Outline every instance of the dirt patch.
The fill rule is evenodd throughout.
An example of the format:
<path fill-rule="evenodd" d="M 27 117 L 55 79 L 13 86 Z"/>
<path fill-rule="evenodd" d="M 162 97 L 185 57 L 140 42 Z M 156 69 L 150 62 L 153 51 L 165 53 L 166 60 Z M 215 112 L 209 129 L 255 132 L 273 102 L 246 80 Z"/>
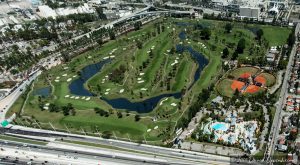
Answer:
<path fill-rule="evenodd" d="M 245 92 L 248 93 L 255 93 L 259 91 L 260 87 L 259 87 L 255 85 L 250 85 L 246 88 Z"/>
<path fill-rule="evenodd" d="M 248 79 L 251 75 L 251 73 L 250 72 L 246 72 L 242 74 L 241 73 L 240 78 L 243 78 Z"/>
<path fill-rule="evenodd" d="M 258 76 L 253 80 L 260 83 L 263 85 L 267 84 L 266 83 L 266 79 L 262 76 Z"/>
<path fill-rule="evenodd" d="M 243 87 L 245 84 L 245 83 L 240 81 L 234 80 L 232 84 L 231 83 L 231 88 L 234 90 L 238 89 L 240 91 Z"/>

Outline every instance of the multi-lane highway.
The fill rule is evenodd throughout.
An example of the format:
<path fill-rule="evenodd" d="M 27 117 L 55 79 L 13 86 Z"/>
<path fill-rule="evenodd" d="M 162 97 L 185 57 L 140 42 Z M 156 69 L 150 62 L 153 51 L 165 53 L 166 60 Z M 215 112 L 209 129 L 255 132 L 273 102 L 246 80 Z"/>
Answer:
<path fill-rule="evenodd" d="M 207 154 L 196 152 L 168 148 L 135 143 L 102 138 L 82 135 L 72 134 L 67 133 L 30 128 L 15 126 L 10 129 L 1 129 L 2 133 L 6 133 L 10 132 L 16 135 L 18 134 L 34 136 L 38 138 L 44 137 L 48 137 L 59 139 L 59 140 L 63 139 L 63 141 L 52 141 L 47 145 L 50 147 L 60 149 L 65 149 L 69 148 L 72 152 L 76 151 L 89 150 L 72 146 L 67 146 L 62 142 L 69 141 L 79 141 L 83 143 L 87 143 L 92 144 L 103 146 L 117 147 L 119 151 L 110 152 L 112 154 L 106 153 L 106 157 L 108 155 L 116 157 L 116 153 L 125 150 L 128 154 L 130 150 L 131 151 L 130 155 L 142 156 L 136 153 L 142 153 L 146 154 L 149 159 L 158 158 L 165 161 L 169 163 L 190 164 L 201 164 L 205 162 L 212 164 L 230 164 L 230 158 L 222 156 Z M 127 159 L 132 157 L 125 156 Z M 102 153 L 97 151 L 96 153 Z M 147 160 L 145 157 L 143 160 Z M 149 162 L 154 162 L 152 161 L 146 161 Z M 95 153 L 90 151 L 88 152 Z"/>
<path fill-rule="evenodd" d="M 37 70 L 32 73 L 32 74 L 27 80 L 23 80 L 18 86 L 17 88 L 12 91 L 9 95 L 4 98 L 5 99 L 0 100 L 0 121 L 1 123 L 4 119 L 5 121 L 5 116 L 6 114 L 9 109 L 18 98 L 26 89 L 27 85 L 28 87 L 32 81 L 35 80 L 38 75 L 40 75 L 41 71 L 39 70 Z"/>

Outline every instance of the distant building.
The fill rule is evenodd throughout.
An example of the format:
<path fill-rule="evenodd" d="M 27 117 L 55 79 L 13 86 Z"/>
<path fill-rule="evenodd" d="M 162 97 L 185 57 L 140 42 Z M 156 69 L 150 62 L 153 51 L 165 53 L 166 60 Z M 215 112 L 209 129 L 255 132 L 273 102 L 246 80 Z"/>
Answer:
<path fill-rule="evenodd" d="M 277 150 L 280 151 L 286 151 L 288 147 L 285 145 L 280 144 L 278 145 L 277 146 Z"/>
<path fill-rule="evenodd" d="M 256 7 L 241 7 L 239 8 L 240 12 L 240 17 L 243 18 L 251 18 L 258 19 L 260 14 L 260 8 Z"/>
<path fill-rule="evenodd" d="M 112 11 L 107 11 L 104 13 L 107 19 L 109 20 L 116 19 L 120 18 L 120 17 L 116 12 Z"/>
<path fill-rule="evenodd" d="M 271 53 L 267 53 L 267 56 L 266 57 L 268 62 L 274 62 L 275 60 L 275 54 Z"/>
<path fill-rule="evenodd" d="M 40 12 L 37 12 L 38 15 L 43 18 L 47 18 L 49 17 L 56 18 L 57 14 L 56 13 L 53 9 L 46 5 L 41 5 L 43 6 L 38 6 L 38 11 Z"/>

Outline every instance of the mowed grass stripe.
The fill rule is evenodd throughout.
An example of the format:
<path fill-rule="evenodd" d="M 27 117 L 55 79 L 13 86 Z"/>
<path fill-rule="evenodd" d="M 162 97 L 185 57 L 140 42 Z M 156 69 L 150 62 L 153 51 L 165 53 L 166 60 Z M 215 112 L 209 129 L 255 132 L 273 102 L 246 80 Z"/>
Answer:
<path fill-rule="evenodd" d="M 94 115 L 90 113 L 86 113 L 85 111 L 81 111 L 83 112 L 75 116 L 68 116 L 63 118 L 60 122 L 62 124 L 70 124 L 74 127 L 80 128 L 80 127 L 89 129 L 96 126 L 98 127 L 99 131 L 103 132 L 104 131 L 114 131 L 122 133 L 128 133 L 132 135 L 140 135 L 144 133 L 146 131 L 147 127 L 141 123 L 139 122 L 135 122 L 133 118 L 131 117 L 125 117 L 116 121 L 117 117 L 99 117 L 98 115 Z"/>
<path fill-rule="evenodd" d="M 180 66 L 176 75 L 175 82 L 175 83 L 172 88 L 173 91 L 178 91 L 182 89 L 183 89 L 187 82 L 186 83 L 186 79 L 188 81 L 190 73 L 189 73 L 192 69 L 192 63 L 186 60 L 182 61 L 184 62 L 181 62 Z"/>

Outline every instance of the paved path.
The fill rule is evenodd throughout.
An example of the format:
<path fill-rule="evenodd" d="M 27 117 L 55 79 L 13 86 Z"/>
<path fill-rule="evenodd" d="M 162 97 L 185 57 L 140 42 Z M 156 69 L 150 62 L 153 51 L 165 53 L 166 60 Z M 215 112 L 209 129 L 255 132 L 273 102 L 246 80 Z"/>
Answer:
<path fill-rule="evenodd" d="M 276 92 L 278 90 L 282 83 L 283 79 L 283 73 L 284 73 L 282 70 L 278 72 L 276 78 L 277 76 L 276 83 L 270 90 L 270 94 L 272 94 Z"/>
<path fill-rule="evenodd" d="M 258 104 L 262 106 L 263 110 L 263 114 L 265 119 L 265 123 L 263 127 L 263 131 L 262 129 L 261 134 L 259 138 L 260 143 L 259 148 L 259 150 L 262 150 L 263 146 L 265 142 L 265 138 L 268 132 L 269 132 L 269 128 L 268 130 L 270 123 L 270 116 L 268 114 L 268 108 L 267 110 L 266 106 L 260 104 Z"/>
<path fill-rule="evenodd" d="M 193 118 L 192 119 L 188 125 L 189 126 L 185 129 L 183 131 L 179 136 L 179 139 L 184 140 L 190 135 L 191 135 L 194 130 L 196 129 L 200 122 L 199 122 L 204 115 L 205 111 L 204 109 L 196 113 L 195 117 Z"/>

